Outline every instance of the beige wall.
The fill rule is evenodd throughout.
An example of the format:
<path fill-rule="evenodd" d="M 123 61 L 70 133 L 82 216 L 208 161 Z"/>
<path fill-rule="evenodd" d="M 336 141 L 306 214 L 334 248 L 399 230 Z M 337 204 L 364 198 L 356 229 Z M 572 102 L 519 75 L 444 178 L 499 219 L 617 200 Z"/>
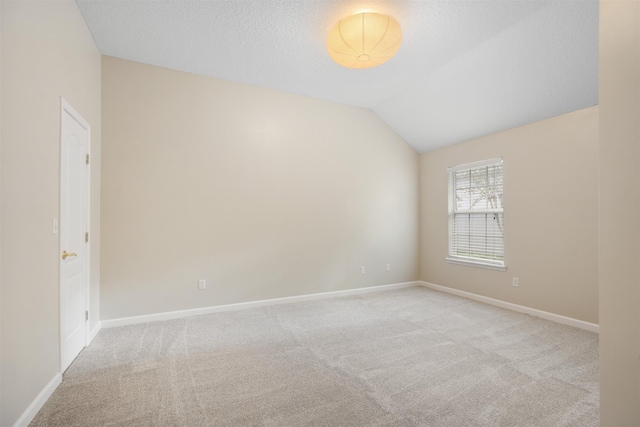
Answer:
<path fill-rule="evenodd" d="M 640 3 L 636 1 L 600 1 L 600 229 L 599 242 L 600 256 L 599 265 L 601 426 L 640 426 L 640 371 L 639 366 L 640 342 Z"/>
<path fill-rule="evenodd" d="M 597 245 L 598 163 L 598 107 L 592 107 L 475 140 L 421 154 L 421 280 L 589 322 L 598 323 Z M 497 157 L 504 158 L 505 252 L 507 271 L 503 272 L 445 263 L 448 251 L 448 182 L 447 167 Z M 519 287 L 512 287 L 512 277 L 519 277 Z"/>
<path fill-rule="evenodd" d="M 75 2 L 2 1 L 1 34 L 2 41 L 1 160 L 2 235 L 1 302 L 1 426 L 11 426 L 59 370 L 59 310 L 58 235 L 52 235 L 51 220 L 59 216 L 60 110 L 60 96 L 64 96 L 92 126 L 92 255 L 92 327 L 97 323 L 99 279 L 100 123 L 100 55 Z"/>
<path fill-rule="evenodd" d="M 418 280 L 418 154 L 369 110 L 361 109 L 103 56 L 103 108 L 102 269 L 101 286 L 102 320 L 106 319 Z M 207 290 L 197 290 L 197 279 L 207 279 Z M 384 271 L 386 263 L 391 264 L 391 272 Z M 360 274 L 360 266 L 366 266 L 366 274 Z"/>

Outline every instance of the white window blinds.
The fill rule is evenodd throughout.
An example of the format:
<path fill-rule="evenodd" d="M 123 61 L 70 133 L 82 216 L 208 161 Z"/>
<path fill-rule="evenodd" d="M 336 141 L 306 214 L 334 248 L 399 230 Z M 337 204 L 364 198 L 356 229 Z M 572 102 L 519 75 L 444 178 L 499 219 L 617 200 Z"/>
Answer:
<path fill-rule="evenodd" d="M 474 265 L 504 270 L 504 221 L 503 198 L 503 164 L 502 159 L 492 159 L 490 160 L 449 168 L 449 256 L 447 260 L 451 262 Z"/>

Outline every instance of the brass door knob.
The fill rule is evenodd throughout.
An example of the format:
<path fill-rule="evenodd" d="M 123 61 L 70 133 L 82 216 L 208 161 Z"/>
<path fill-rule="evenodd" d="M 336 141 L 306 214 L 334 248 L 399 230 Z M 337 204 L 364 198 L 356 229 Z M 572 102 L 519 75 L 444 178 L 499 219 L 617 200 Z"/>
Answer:
<path fill-rule="evenodd" d="M 72 252 L 71 253 L 67 253 L 66 250 L 63 250 L 62 253 L 62 258 L 63 260 L 67 258 L 68 257 L 72 257 L 77 256 L 77 254 Z"/>

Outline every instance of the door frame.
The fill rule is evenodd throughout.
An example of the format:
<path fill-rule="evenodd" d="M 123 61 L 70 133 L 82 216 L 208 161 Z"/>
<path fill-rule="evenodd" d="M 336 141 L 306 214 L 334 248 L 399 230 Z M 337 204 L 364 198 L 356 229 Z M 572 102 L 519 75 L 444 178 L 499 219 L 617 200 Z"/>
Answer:
<path fill-rule="evenodd" d="M 91 126 L 71 105 L 62 95 L 60 98 L 60 115 L 59 144 L 60 150 L 59 167 L 59 208 L 58 215 L 60 224 L 63 224 L 61 216 L 62 210 L 62 159 L 63 152 L 62 148 L 63 128 L 62 130 L 63 117 L 65 113 L 69 114 L 77 123 L 87 130 L 87 154 L 91 154 Z M 58 251 L 57 255 L 59 272 L 58 282 L 59 323 L 58 321 L 59 337 L 59 361 L 60 371 L 62 374 L 62 319 L 62 306 L 63 306 L 61 289 L 62 285 L 62 266 L 61 253 L 66 248 L 62 248 L 62 240 L 60 237 L 61 230 L 58 233 Z M 86 185 L 86 223 L 87 233 L 90 229 L 91 207 L 91 160 L 87 166 Z M 90 246 L 91 239 L 86 246 L 86 290 L 85 311 L 89 311 L 91 298 L 90 297 L 90 269 L 91 265 L 90 250 Z M 91 313 L 89 313 L 89 320 L 86 320 L 85 331 L 85 347 L 89 345 L 91 332 L 90 325 Z"/>

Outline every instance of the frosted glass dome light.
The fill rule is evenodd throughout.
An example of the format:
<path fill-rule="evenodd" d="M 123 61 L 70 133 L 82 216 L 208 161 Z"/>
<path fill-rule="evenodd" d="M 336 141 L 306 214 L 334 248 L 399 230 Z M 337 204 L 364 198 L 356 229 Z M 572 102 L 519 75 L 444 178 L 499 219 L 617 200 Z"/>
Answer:
<path fill-rule="evenodd" d="M 387 15 L 377 13 L 363 12 L 344 18 L 336 24 L 329 34 L 327 44 L 329 53 L 332 59 L 339 64 L 348 68 L 363 69 L 371 68 L 382 64 L 391 59 L 399 50 L 402 40 L 402 32 L 397 20 Z"/>

